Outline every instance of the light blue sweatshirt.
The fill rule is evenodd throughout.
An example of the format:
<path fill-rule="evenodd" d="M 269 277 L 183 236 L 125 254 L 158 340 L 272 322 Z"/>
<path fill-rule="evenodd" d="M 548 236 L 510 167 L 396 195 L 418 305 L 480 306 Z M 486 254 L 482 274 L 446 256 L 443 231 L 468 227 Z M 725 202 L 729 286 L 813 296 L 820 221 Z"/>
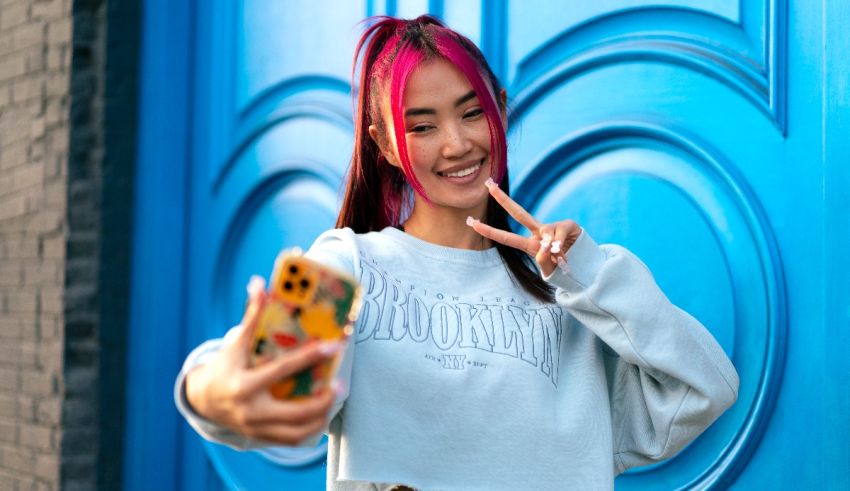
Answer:
<path fill-rule="evenodd" d="M 328 489 L 343 491 L 384 488 L 398 482 L 421 490 L 613 489 L 614 477 L 629 468 L 656 462 L 674 455 L 721 415 L 737 399 L 738 375 L 720 346 L 698 321 L 669 302 L 644 264 L 621 246 L 598 246 L 584 231 L 567 253 L 569 272 L 557 268 L 546 280 L 556 287 L 556 304 L 540 303 L 514 282 L 495 248 L 479 251 L 448 248 L 424 242 L 392 227 L 379 232 L 355 234 L 349 229 L 331 230 L 318 238 L 306 256 L 355 275 L 364 286 L 364 303 L 338 375 L 350 389 L 333 407 L 329 429 Z M 188 358 L 174 386 L 178 409 L 203 437 L 241 449 L 263 446 L 200 418 L 187 404 L 183 390 L 185 374 L 213 354 L 230 337 L 201 344 Z"/>

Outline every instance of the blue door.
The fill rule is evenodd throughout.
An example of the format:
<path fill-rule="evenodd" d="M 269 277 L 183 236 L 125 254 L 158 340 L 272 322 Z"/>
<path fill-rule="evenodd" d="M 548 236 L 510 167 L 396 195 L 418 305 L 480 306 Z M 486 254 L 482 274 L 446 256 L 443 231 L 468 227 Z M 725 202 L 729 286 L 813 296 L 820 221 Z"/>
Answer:
<path fill-rule="evenodd" d="M 382 13 L 411 17 L 430 11 L 478 43 L 507 87 L 513 111 L 509 123 L 510 173 L 515 197 L 542 220 L 575 218 L 599 241 L 621 243 L 642 257 L 673 301 L 703 321 L 730 356 L 742 377 L 738 402 L 695 442 L 668 462 L 618 476 L 617 489 L 832 489 L 850 485 L 850 362 L 844 352 L 850 337 L 850 283 L 843 271 L 850 267 L 848 208 L 850 146 L 846 134 L 850 118 L 848 6 L 825 0 L 785 0 L 409 1 L 235 1 L 175 2 L 152 0 L 146 3 L 132 324 L 125 485 L 133 489 L 324 489 L 324 448 L 239 453 L 201 440 L 177 417 L 170 399 L 171 383 L 183 357 L 204 339 L 219 336 L 240 319 L 249 275 L 267 274 L 281 247 L 306 246 L 333 223 L 352 146 L 350 64 L 361 18 Z"/>

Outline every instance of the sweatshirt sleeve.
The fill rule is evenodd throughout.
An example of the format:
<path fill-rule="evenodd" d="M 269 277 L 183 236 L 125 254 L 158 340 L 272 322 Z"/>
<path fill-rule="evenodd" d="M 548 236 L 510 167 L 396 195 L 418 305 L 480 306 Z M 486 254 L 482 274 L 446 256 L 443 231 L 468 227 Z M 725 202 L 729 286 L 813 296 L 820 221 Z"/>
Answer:
<path fill-rule="evenodd" d="M 187 357 L 176 379 L 174 389 L 174 399 L 178 410 L 192 427 L 205 439 L 226 445 L 239 450 L 245 450 L 272 446 L 276 444 L 248 438 L 225 427 L 203 418 L 195 412 L 187 400 L 185 386 L 186 376 L 192 369 L 209 361 L 225 344 L 236 341 L 241 325 L 237 325 L 229 330 L 224 337 L 206 341 L 192 351 Z M 321 235 L 304 255 L 309 258 L 328 266 L 358 277 L 355 273 L 353 232 L 348 229 L 329 231 Z M 336 399 L 329 412 L 327 420 L 329 424 L 341 410 L 347 397 L 353 358 L 354 342 L 349 342 L 346 346 L 336 377 L 342 383 L 343 391 Z M 299 446 L 312 447 L 318 444 L 322 435 L 328 431 L 327 425 L 323 431 L 302 442 Z"/>
<path fill-rule="evenodd" d="M 630 468 L 654 463 L 672 456 L 694 439 L 737 400 L 739 379 L 736 370 L 716 340 L 697 320 L 671 303 L 660 289 L 646 266 L 625 248 L 612 245 L 598 246 L 585 231 L 567 252 L 567 270 L 556 269 L 545 279 L 556 287 L 556 301 L 567 309 L 578 321 L 591 330 L 617 354 L 605 357 L 612 421 L 615 473 L 619 474 Z"/>

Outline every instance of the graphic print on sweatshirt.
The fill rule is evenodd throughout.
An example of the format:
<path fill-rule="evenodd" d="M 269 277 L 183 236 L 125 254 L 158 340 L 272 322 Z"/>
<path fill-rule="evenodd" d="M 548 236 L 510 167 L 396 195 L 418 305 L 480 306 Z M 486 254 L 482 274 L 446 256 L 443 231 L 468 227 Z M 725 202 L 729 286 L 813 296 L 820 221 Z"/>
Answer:
<path fill-rule="evenodd" d="M 422 344 L 424 358 L 434 362 L 435 367 L 447 370 L 465 370 L 486 369 L 490 363 L 523 362 L 539 368 L 539 373 L 557 387 L 564 312 L 559 306 L 532 302 L 526 299 L 502 298 L 482 298 L 472 299 L 447 292 L 432 291 L 393 278 L 374 261 L 361 252 L 360 265 L 360 280 L 363 290 L 362 304 L 355 330 L 355 342 L 414 342 Z"/>

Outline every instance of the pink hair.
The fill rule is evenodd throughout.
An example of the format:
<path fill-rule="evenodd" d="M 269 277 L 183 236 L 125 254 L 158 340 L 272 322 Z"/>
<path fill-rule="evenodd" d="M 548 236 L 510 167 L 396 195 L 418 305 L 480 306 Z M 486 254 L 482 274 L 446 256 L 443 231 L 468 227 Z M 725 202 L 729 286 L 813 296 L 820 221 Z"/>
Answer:
<path fill-rule="evenodd" d="M 504 176 L 507 159 L 505 133 L 500 112 L 495 101 L 496 96 L 484 81 L 479 66 L 457 40 L 458 34 L 443 27 L 431 24 L 430 28 L 434 38 L 437 54 L 453 64 L 466 76 L 477 96 L 487 119 L 490 132 L 491 153 L 495 157 L 491 166 L 491 176 L 498 184 Z M 408 80 L 413 71 L 426 59 L 425 54 L 412 44 L 402 39 L 396 53 L 391 72 L 390 100 L 393 122 L 393 128 L 404 173 L 414 190 L 428 200 L 427 194 L 413 172 L 407 149 L 403 113 L 404 94 Z M 384 53 L 390 50 L 385 48 Z"/>

